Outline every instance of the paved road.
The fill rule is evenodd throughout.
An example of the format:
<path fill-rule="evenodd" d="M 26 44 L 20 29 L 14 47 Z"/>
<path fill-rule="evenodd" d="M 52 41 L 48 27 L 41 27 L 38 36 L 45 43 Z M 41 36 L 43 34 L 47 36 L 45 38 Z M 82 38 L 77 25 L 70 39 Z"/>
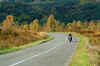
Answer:
<path fill-rule="evenodd" d="M 74 37 L 75 42 L 74 40 L 71 44 L 71 45 L 67 43 L 66 45 L 65 42 L 65 35 L 62 33 L 54 33 L 49 35 L 54 36 L 55 39 L 50 41 L 37 46 L 32 47 L 18 51 L 11 53 L 3 55 L 0 55 L 0 66 L 68 66 L 69 60 L 70 62 L 71 56 L 72 56 L 74 52 L 76 47 L 77 47 L 77 42 L 75 41 L 79 40 Z"/>

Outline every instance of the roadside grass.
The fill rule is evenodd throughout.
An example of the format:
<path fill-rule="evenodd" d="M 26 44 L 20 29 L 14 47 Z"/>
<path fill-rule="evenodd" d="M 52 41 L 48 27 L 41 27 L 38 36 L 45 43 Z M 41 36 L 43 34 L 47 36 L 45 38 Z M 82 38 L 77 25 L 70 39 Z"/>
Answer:
<path fill-rule="evenodd" d="M 0 54 L 3 54 L 15 51 L 22 49 L 23 49 L 34 46 L 41 44 L 53 39 L 54 38 L 50 36 L 41 40 L 35 41 L 35 42 L 24 45 L 18 47 L 10 48 L 4 48 L 0 49 Z"/>
<path fill-rule="evenodd" d="M 71 62 L 70 62 L 69 66 L 91 66 L 90 63 L 90 58 L 88 54 L 88 49 L 86 45 L 87 41 L 86 37 L 83 36 L 78 34 L 73 34 L 80 38 L 80 41 L 74 55 L 72 58 Z"/>

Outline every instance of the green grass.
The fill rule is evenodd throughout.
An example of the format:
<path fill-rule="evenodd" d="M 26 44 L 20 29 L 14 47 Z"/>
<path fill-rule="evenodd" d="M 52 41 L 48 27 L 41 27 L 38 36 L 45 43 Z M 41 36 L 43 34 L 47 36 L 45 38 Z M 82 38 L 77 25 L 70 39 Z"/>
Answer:
<path fill-rule="evenodd" d="M 87 40 L 86 37 L 79 35 L 75 35 L 80 38 L 80 41 L 75 53 L 73 57 L 72 58 L 71 62 L 70 62 L 69 66 L 90 66 L 90 60 L 88 54 L 88 50 L 86 44 Z"/>
<path fill-rule="evenodd" d="M 12 48 L 8 48 L 4 49 L 4 48 L 0 50 L 0 54 L 4 54 L 10 52 L 16 51 L 22 49 L 30 47 L 41 44 L 48 41 L 53 39 L 53 37 L 49 36 L 50 37 L 40 40 L 36 41 L 32 43 L 27 44 L 22 46 Z"/>

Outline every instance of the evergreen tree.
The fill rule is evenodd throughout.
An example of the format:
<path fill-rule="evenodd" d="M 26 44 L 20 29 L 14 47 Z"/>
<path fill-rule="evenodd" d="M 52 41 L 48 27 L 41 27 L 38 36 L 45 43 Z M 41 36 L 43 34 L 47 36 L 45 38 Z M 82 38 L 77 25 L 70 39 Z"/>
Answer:
<path fill-rule="evenodd" d="M 81 5 L 89 3 L 94 3 L 95 5 L 96 1 L 97 0 L 80 0 L 80 4 L 83 4 Z"/>

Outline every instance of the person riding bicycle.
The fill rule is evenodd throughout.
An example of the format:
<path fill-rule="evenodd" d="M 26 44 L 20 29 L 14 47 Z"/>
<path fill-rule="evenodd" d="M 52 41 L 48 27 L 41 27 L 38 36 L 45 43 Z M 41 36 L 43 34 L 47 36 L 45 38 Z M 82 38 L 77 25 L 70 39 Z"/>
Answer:
<path fill-rule="evenodd" d="M 71 32 L 68 36 L 69 43 L 70 42 L 72 42 L 72 36 Z"/>
<path fill-rule="evenodd" d="M 65 37 L 65 43 L 70 42 L 71 44 L 72 40 L 72 34 L 71 33 L 66 36 L 68 37 Z M 68 41 L 67 42 L 67 40 L 68 40 Z"/>

